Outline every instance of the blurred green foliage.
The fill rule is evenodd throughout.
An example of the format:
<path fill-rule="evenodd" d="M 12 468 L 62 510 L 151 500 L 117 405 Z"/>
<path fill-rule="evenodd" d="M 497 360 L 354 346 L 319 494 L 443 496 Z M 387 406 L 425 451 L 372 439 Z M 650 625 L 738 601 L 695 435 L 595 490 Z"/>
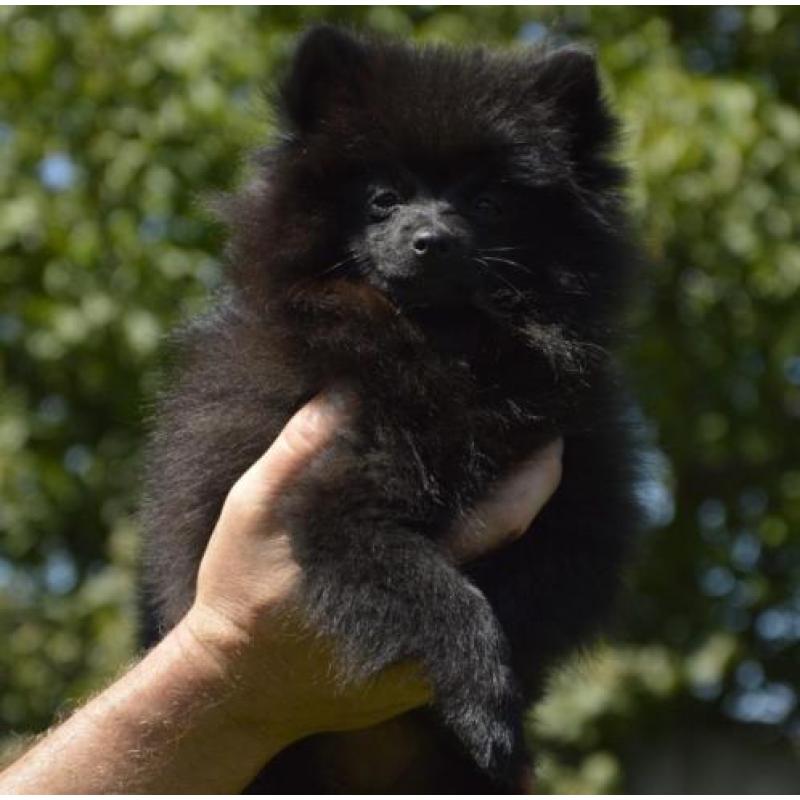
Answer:
<path fill-rule="evenodd" d="M 558 679 L 551 698 L 533 719 L 545 756 L 542 789 L 554 791 L 630 790 L 648 743 L 667 742 L 693 727 L 728 731 L 791 753 L 800 731 L 796 691 L 800 665 L 800 299 L 800 81 L 800 12 L 789 7 L 649 8 L 398 7 L 120 8 L 0 9 L 0 443 L 0 735 L 37 731 L 48 725 L 59 708 L 99 686 L 133 654 L 137 465 L 147 399 L 152 396 L 163 333 L 198 307 L 218 280 L 222 235 L 203 210 L 203 193 L 233 188 L 243 171 L 244 155 L 270 128 L 261 92 L 265 78 L 288 57 L 295 33 L 309 21 L 327 18 L 426 40 L 501 43 L 534 41 L 546 34 L 596 43 L 611 95 L 626 121 L 626 157 L 635 174 L 632 196 L 655 267 L 637 315 L 628 358 L 654 444 L 651 478 L 643 490 L 652 512 L 650 529 L 615 639 Z M 721 779 L 715 791 L 738 791 Z"/>

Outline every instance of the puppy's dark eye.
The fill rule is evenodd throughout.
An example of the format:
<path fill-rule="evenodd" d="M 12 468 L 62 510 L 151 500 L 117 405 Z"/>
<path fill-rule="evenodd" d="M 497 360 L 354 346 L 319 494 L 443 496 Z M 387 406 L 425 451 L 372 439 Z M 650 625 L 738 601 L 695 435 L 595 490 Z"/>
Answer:
<path fill-rule="evenodd" d="M 503 210 L 501 204 L 495 196 L 483 194 L 476 197 L 473 203 L 474 210 L 482 217 L 486 219 L 494 219 L 502 215 Z"/>
<path fill-rule="evenodd" d="M 370 208 L 372 212 L 381 215 L 385 215 L 400 203 L 400 196 L 396 191 L 389 189 L 383 189 L 374 193 L 370 200 Z"/>

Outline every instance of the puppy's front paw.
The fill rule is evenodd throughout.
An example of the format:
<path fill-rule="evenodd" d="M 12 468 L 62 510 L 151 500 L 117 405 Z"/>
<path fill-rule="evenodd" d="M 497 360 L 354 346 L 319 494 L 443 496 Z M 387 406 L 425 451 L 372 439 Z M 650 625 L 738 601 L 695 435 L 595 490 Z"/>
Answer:
<path fill-rule="evenodd" d="M 477 765 L 501 786 L 511 789 L 518 784 L 524 767 L 527 761 L 522 723 L 522 709 L 510 671 L 503 666 L 502 674 L 488 685 L 476 685 L 449 697 L 436 699 L 443 722 L 456 736 L 464 748 Z"/>

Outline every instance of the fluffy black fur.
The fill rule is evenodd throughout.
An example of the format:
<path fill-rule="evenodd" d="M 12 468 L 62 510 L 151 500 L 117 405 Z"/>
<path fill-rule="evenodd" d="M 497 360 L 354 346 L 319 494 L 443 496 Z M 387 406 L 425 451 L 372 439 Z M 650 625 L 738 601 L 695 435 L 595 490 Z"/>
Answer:
<path fill-rule="evenodd" d="M 192 602 L 198 564 L 228 489 L 302 404 L 324 387 L 345 381 L 361 399 L 355 432 L 310 470 L 283 510 L 293 517 L 293 546 L 304 571 L 303 595 L 312 622 L 340 643 L 351 676 L 369 675 L 402 658 L 422 661 L 436 689 L 434 711 L 409 715 L 407 722 L 426 751 L 385 789 L 416 791 L 494 791 L 514 787 L 526 761 L 521 719 L 555 660 L 590 637 L 607 617 L 637 517 L 632 490 L 633 450 L 618 373 L 610 356 L 634 258 L 620 193 L 624 175 L 613 159 L 616 125 L 604 102 L 593 57 L 582 49 L 458 50 L 363 38 L 324 26 L 304 36 L 280 93 L 281 135 L 277 145 L 259 154 L 257 180 L 225 205 L 232 232 L 228 289 L 212 312 L 178 333 L 179 370 L 156 415 L 144 509 L 147 584 L 161 630 L 172 627 Z M 564 481 L 527 536 L 462 571 L 451 564 L 436 541 L 505 472 L 559 435 L 565 437 Z M 317 737 L 292 748 L 262 773 L 254 788 L 265 791 L 356 791 L 338 765 L 330 737 Z"/>

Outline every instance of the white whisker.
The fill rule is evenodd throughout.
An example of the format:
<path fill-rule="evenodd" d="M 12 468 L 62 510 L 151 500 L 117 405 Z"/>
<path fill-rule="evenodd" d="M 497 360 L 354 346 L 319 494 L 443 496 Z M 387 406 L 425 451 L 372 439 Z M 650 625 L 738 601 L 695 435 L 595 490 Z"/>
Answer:
<path fill-rule="evenodd" d="M 496 256 L 486 255 L 481 256 L 487 261 L 502 263 L 516 268 L 524 272 L 529 272 L 529 270 L 523 265 L 516 261 L 509 259 Z"/>
<path fill-rule="evenodd" d="M 490 265 L 484 259 L 477 257 L 473 257 L 474 261 L 491 276 L 498 279 L 508 287 L 515 294 L 518 299 L 525 300 L 525 295 L 519 288 L 515 286 L 502 275 L 499 273 L 490 269 Z"/>
<path fill-rule="evenodd" d="M 338 269 L 342 268 L 350 263 L 355 261 L 355 254 L 350 254 L 350 255 L 329 267 L 325 269 L 316 275 L 316 277 L 321 277 L 331 273 Z"/>

